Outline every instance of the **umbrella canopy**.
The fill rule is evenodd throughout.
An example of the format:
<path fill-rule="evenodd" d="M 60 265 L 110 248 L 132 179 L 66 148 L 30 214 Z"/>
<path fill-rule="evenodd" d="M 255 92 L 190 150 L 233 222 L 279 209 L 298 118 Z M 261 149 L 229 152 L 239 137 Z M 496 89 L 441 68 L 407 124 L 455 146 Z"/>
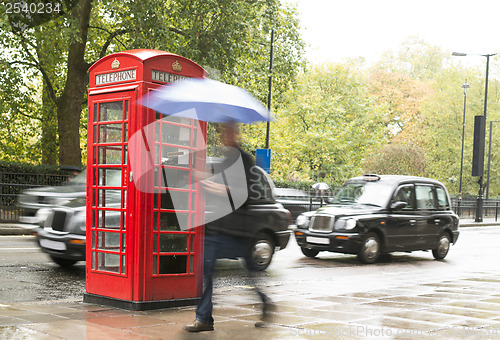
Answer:
<path fill-rule="evenodd" d="M 191 79 L 180 80 L 152 91 L 140 99 L 139 103 L 165 115 L 170 115 L 210 122 L 215 122 L 224 123 L 233 121 L 243 123 L 250 123 L 258 121 L 270 121 L 271 117 L 268 109 L 248 92 L 238 87 L 213 80 L 204 78 L 189 78 Z"/>
<path fill-rule="evenodd" d="M 312 185 L 313 188 L 317 190 L 327 190 L 329 189 L 329 185 L 325 183 L 321 182 L 317 183 L 316 183 Z"/>

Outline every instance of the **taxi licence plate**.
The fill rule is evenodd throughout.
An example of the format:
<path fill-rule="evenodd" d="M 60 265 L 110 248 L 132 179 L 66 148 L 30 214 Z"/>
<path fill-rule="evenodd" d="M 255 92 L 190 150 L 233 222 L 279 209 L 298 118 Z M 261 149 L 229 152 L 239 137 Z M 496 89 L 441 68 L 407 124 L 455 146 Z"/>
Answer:
<path fill-rule="evenodd" d="M 308 243 L 323 244 L 330 244 L 330 239 L 328 238 L 324 238 L 308 236 L 307 238 L 306 236 L 306 240 Z"/>
<path fill-rule="evenodd" d="M 40 242 L 40 244 L 42 247 L 54 250 L 62 251 L 66 250 L 66 244 L 63 242 L 49 240 L 45 239 L 41 239 Z"/>

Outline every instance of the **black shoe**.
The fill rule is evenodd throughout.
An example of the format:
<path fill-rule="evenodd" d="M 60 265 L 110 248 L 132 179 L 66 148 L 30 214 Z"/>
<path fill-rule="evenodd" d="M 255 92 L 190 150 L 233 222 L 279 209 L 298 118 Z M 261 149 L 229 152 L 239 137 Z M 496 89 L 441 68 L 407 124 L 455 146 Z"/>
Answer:
<path fill-rule="evenodd" d="M 270 313 L 273 313 L 277 312 L 277 308 L 275 304 L 270 301 L 272 300 L 267 300 L 263 302 L 262 315 L 261 320 L 264 321 L 269 322 L 273 315 Z"/>
<path fill-rule="evenodd" d="M 273 313 L 277 311 L 277 308 L 275 304 L 271 302 L 272 301 L 268 299 L 264 299 L 263 303 L 262 314 L 261 318 L 259 322 L 255 323 L 255 327 L 259 328 L 263 328 L 268 326 L 272 321 L 273 317 Z"/>
<path fill-rule="evenodd" d="M 195 320 L 193 323 L 186 325 L 182 328 L 186 331 L 191 332 L 213 331 L 215 329 L 214 328 L 212 324 L 210 324 L 203 322 L 199 320 Z"/>
<path fill-rule="evenodd" d="M 259 321 L 255 323 L 255 327 L 258 328 L 265 328 L 269 326 L 269 323 L 264 321 Z"/>

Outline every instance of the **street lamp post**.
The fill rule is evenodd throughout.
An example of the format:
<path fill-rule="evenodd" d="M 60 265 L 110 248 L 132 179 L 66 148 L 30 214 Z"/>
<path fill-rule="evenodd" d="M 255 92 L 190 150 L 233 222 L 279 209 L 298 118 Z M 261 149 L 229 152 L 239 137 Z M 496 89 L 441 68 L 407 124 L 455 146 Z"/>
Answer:
<path fill-rule="evenodd" d="M 272 88 L 273 57 L 274 39 L 274 30 L 272 30 L 271 33 L 271 37 L 270 58 L 269 70 L 268 89 L 268 110 L 271 111 Z M 265 149 L 269 149 L 270 126 L 270 122 L 268 120 L 266 128 L 266 134 Z"/>
<path fill-rule="evenodd" d="M 481 173 L 480 177 L 478 182 L 479 186 L 477 201 L 476 208 L 476 215 L 475 222 L 483 222 L 483 173 Z M 487 60 L 486 65 L 485 88 L 484 113 L 484 121 L 486 121 L 487 113 L 487 103 L 488 87 L 489 65 L 489 60 L 491 56 L 497 55 L 497 53 L 492 54 L 480 54 L 480 56 L 484 56 Z M 452 55 L 455 56 L 467 56 L 467 53 L 453 52 Z M 482 151 L 484 155 L 484 130 L 482 134 L 483 141 L 482 146 L 483 150 Z M 482 163 L 484 166 L 484 159 L 482 159 Z M 481 172 L 485 172 L 482 169 Z"/>
<path fill-rule="evenodd" d="M 270 121 L 267 122 L 266 130 L 265 149 L 256 149 L 256 164 L 262 168 L 269 174 L 271 170 L 271 149 L 269 148 L 270 130 Z M 274 29 L 271 32 L 270 58 L 269 67 L 269 79 L 268 83 L 269 87 L 268 92 L 268 109 L 271 113 L 272 84 L 273 60 L 274 38 Z"/>
<path fill-rule="evenodd" d="M 463 116 L 462 133 L 462 137 L 461 156 L 460 171 L 459 192 L 459 209 L 460 209 L 462 197 L 462 179 L 463 169 L 464 147 L 465 125 L 466 112 L 467 92 L 470 87 L 466 80 L 464 84 L 462 86 L 464 93 L 464 105 Z"/>

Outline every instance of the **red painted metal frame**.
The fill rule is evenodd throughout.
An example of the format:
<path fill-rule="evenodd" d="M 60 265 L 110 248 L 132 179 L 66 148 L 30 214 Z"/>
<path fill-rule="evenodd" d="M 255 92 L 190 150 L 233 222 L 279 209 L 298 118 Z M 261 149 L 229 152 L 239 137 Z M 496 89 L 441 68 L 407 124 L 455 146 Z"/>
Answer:
<path fill-rule="evenodd" d="M 136 100 L 148 92 L 162 85 L 160 81 L 152 81 L 153 70 L 167 74 L 172 78 L 185 77 L 204 77 L 208 74 L 197 64 L 185 58 L 167 52 L 152 50 L 133 50 L 113 54 L 103 58 L 91 67 L 89 87 L 87 165 L 87 293 L 109 298 L 137 302 L 157 301 L 195 298 L 201 296 L 202 286 L 203 240 L 204 234 L 202 227 L 185 230 L 161 230 L 160 225 L 160 214 L 173 211 L 160 207 L 160 194 L 168 190 L 186 192 L 189 197 L 186 213 L 200 225 L 203 220 L 204 202 L 197 184 L 190 183 L 187 189 L 161 187 L 161 179 L 157 178 L 156 192 L 145 192 L 137 188 L 131 170 L 128 142 L 132 135 L 150 124 L 159 124 L 161 129 L 166 126 L 190 129 L 191 137 L 189 145 L 184 147 L 191 153 L 195 152 L 197 159 L 195 168 L 191 159 L 189 168 L 181 168 L 188 173 L 188 178 L 193 178 L 194 171 L 204 169 L 205 157 L 206 122 L 190 121 L 188 125 L 174 122 L 158 122 L 154 111 L 137 104 Z M 129 102 L 127 116 L 113 123 L 100 121 L 99 108 L 122 101 L 124 115 L 125 103 Z M 162 256 L 186 257 L 186 270 L 173 273 L 161 272 L 158 259 Z M 95 76 L 134 69 L 136 78 L 96 85 Z M 110 147 L 122 149 L 122 164 L 103 164 L 100 151 Z M 102 173 L 121 170 L 121 186 L 109 186 L 102 181 Z M 187 237 L 186 249 L 170 251 L 168 244 L 169 237 L 175 238 L 178 234 Z M 119 191 L 120 206 L 100 206 L 109 192 L 104 190 Z M 106 218 L 98 218 L 104 214 L 119 214 L 120 225 L 111 229 L 106 227 Z M 105 268 L 98 257 L 115 257 L 119 258 L 116 268 Z M 112 143 L 98 139 L 100 131 L 110 132 L 115 138 Z M 155 164 L 158 176 L 163 169 L 176 169 L 176 166 L 164 166 L 158 158 Z M 122 139 L 119 143 L 116 139 L 118 126 L 124 128 L 121 132 Z M 106 248 L 107 242 L 116 238 L 120 241 L 113 244 L 114 248 Z M 157 146 L 162 149 L 162 141 L 156 141 Z M 148 180 L 154 183 L 153 172 Z M 185 148 L 175 144 L 175 148 Z"/>

